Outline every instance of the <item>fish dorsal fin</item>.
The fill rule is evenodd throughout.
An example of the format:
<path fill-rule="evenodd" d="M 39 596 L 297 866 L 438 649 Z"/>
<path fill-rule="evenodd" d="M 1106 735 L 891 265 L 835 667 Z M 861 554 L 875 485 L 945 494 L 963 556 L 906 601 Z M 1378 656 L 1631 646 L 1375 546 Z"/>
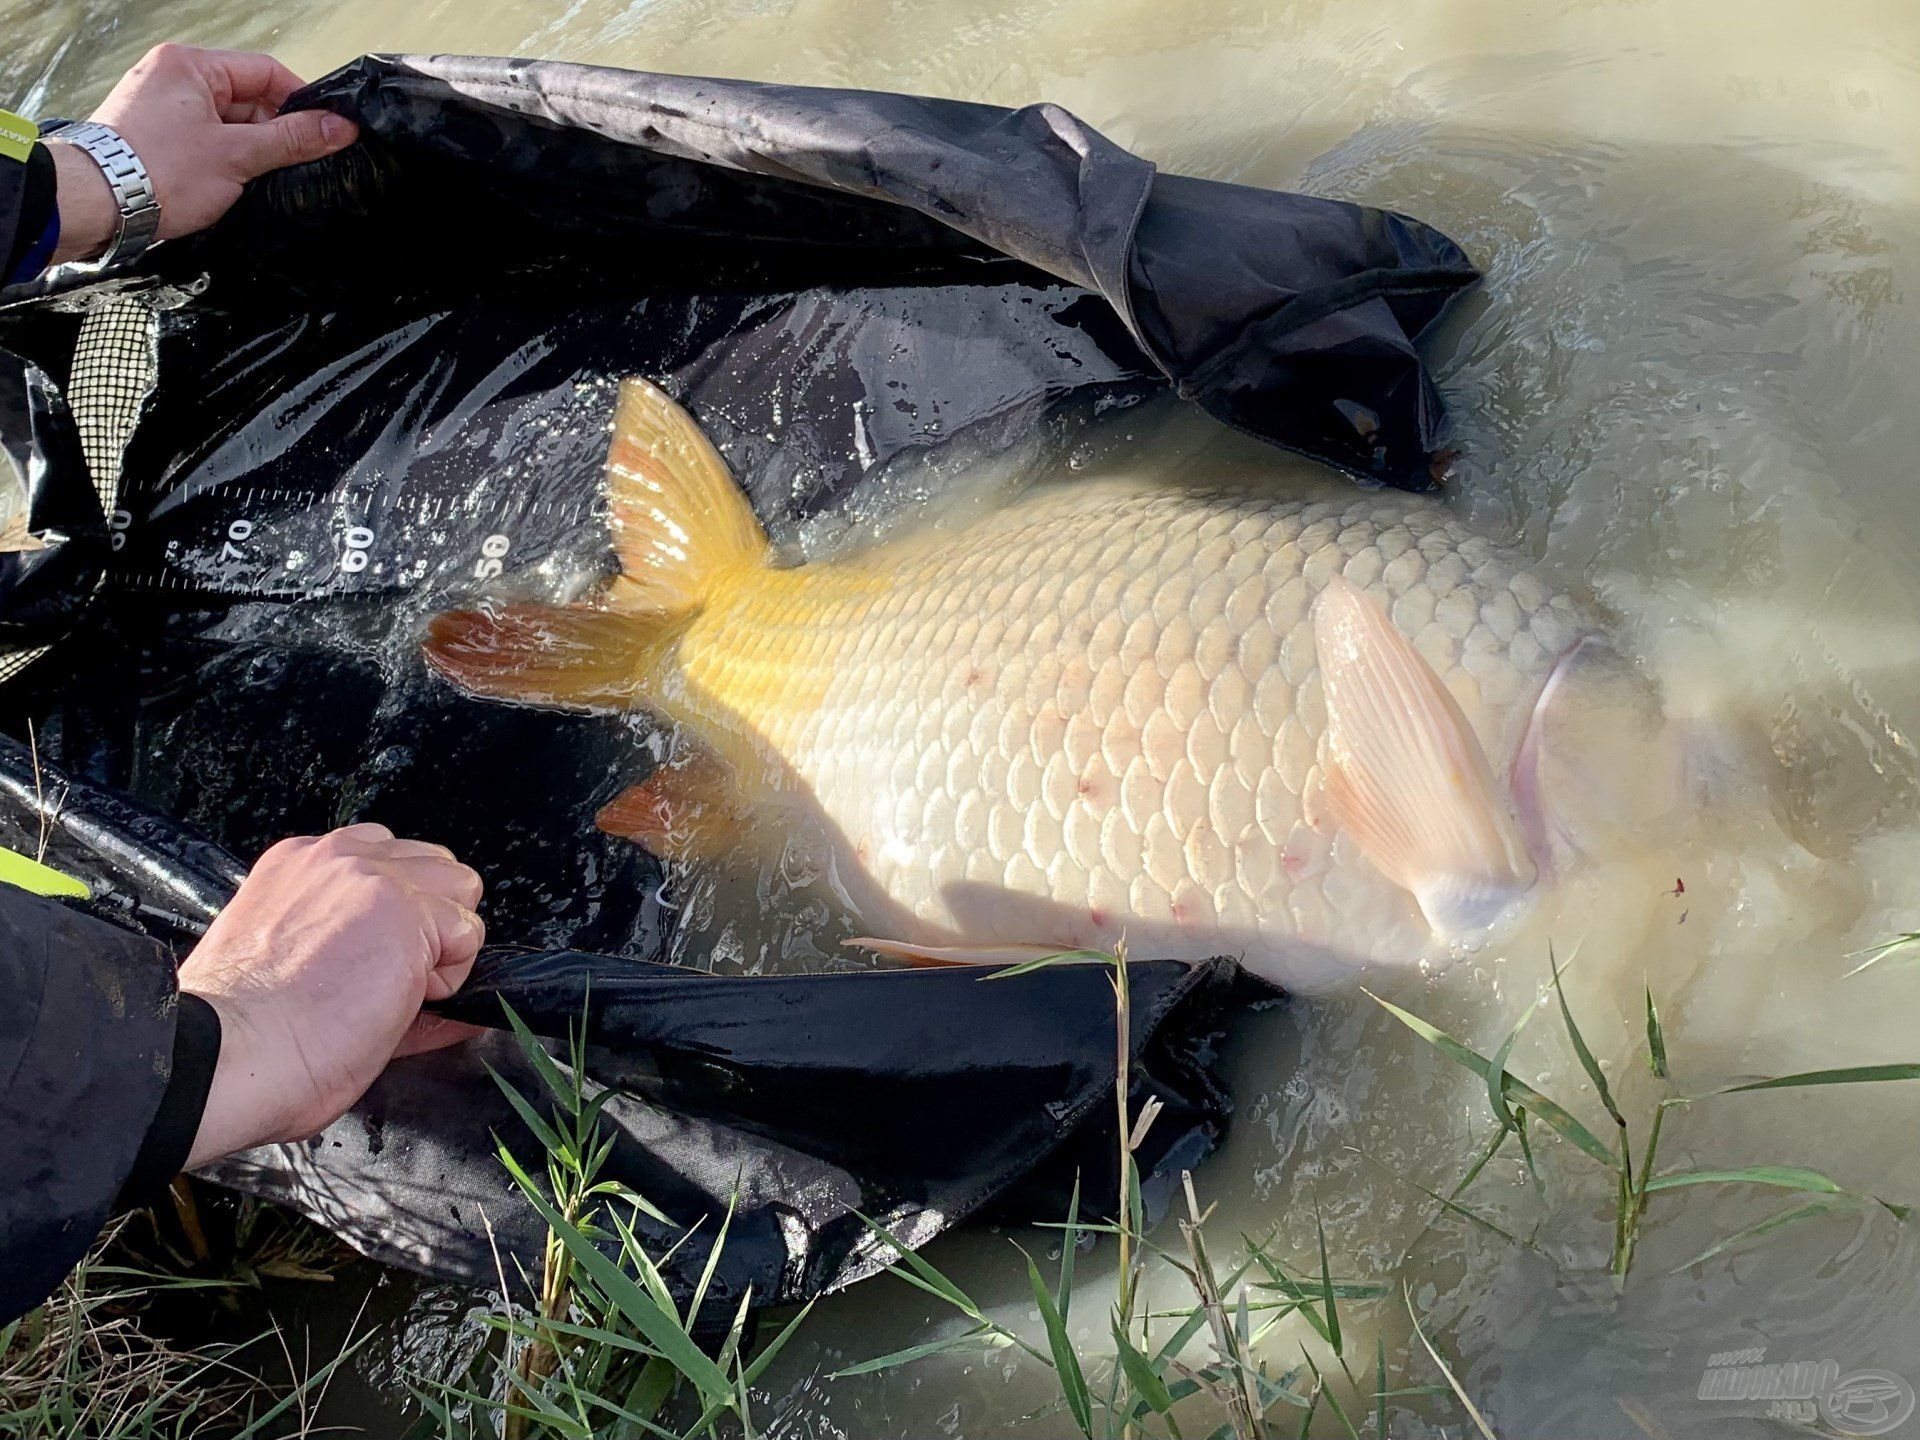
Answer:
<path fill-rule="evenodd" d="M 1450 938 L 1469 936 L 1490 927 L 1533 882 L 1536 870 L 1497 791 L 1487 758 L 1465 715 L 1433 670 L 1375 601 L 1338 575 L 1322 591 L 1314 606 L 1313 623 L 1328 718 L 1325 758 L 1326 796 L 1332 815 L 1382 873 L 1414 895 L 1435 934 Z"/>
<path fill-rule="evenodd" d="M 606 471 L 612 535 L 622 574 L 607 597 L 620 607 L 674 612 L 696 609 L 721 573 L 744 565 L 768 562 L 769 538 L 716 450 L 689 414 L 659 388 L 640 378 L 622 381 Z"/>

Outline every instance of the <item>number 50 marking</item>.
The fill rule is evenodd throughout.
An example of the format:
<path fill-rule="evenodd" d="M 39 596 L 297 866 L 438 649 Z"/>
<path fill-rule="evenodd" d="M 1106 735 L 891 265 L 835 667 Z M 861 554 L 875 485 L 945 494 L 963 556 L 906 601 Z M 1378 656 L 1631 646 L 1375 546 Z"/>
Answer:
<path fill-rule="evenodd" d="M 504 557 L 508 554 L 511 542 L 507 535 L 497 533 L 487 537 L 481 547 L 481 558 L 475 564 L 473 573 L 475 578 L 483 580 L 498 576 L 502 573 Z"/>

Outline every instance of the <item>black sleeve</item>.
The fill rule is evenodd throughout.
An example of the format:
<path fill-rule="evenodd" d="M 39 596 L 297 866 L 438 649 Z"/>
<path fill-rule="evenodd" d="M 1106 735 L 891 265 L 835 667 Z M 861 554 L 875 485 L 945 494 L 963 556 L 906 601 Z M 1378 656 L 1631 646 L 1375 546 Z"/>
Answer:
<path fill-rule="evenodd" d="M 171 1177 L 192 1141 L 213 1063 L 206 1047 L 211 1009 L 183 1021 L 171 955 L 157 942 L 23 890 L 0 885 L 0 1143 L 0 1324 L 26 1312 L 46 1297 L 91 1244 L 123 1194 Z M 176 1040 L 185 1041 L 180 1087 L 174 1090 Z M 217 1055 L 218 1022 L 210 1032 Z"/>
<path fill-rule="evenodd" d="M 0 263 L 7 263 L 18 248 L 31 243 L 31 237 L 25 234 L 24 214 L 30 177 L 29 164 L 0 155 Z M 45 151 L 45 145 L 36 145 L 35 151 Z M 0 272 L 0 279 L 4 279 L 4 272 Z"/>
<path fill-rule="evenodd" d="M 47 234 L 55 204 L 56 178 L 51 154 L 44 142 L 34 144 L 25 162 L 0 155 L 0 285 L 12 284 L 31 277 L 31 273 L 18 273 L 31 255 L 44 265 L 44 257 L 36 254 Z"/>

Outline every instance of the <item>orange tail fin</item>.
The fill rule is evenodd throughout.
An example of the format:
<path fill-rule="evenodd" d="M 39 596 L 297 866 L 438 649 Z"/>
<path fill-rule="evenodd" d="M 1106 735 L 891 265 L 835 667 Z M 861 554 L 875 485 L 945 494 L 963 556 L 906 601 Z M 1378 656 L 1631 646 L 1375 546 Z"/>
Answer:
<path fill-rule="evenodd" d="M 630 706 L 658 690 L 655 681 L 681 631 L 725 577 L 746 575 L 771 560 L 768 538 L 720 458 L 691 417 L 661 390 L 641 379 L 622 382 L 607 469 L 610 522 L 621 573 L 595 604 L 560 607 L 517 606 L 443 614 L 432 621 L 423 648 L 429 666 L 466 690 L 504 700 L 594 708 Z"/>

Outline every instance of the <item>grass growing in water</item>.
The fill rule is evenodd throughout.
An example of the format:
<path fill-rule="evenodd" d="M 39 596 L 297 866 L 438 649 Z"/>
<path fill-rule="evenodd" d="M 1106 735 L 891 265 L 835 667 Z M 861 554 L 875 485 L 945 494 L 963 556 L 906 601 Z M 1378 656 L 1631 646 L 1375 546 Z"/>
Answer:
<path fill-rule="evenodd" d="M 1351 1307 L 1388 1301 L 1388 1285 L 1334 1277 L 1324 1229 L 1316 1220 L 1314 1253 L 1290 1263 L 1269 1239 L 1233 1236 L 1244 1257 L 1223 1265 L 1216 1223 L 1186 1178 L 1168 1244 L 1147 1233 L 1136 1155 L 1155 1121 L 1155 1104 L 1131 1107 L 1130 1000 L 1125 950 L 1056 956 L 985 977 L 1002 982 L 1044 965 L 1078 962 L 1110 966 L 1115 998 L 1118 1211 L 1111 1219 L 1084 1220 L 1077 1191 L 1062 1225 L 1057 1267 L 1019 1251 L 1042 1332 L 1037 1341 L 998 1319 L 923 1256 L 901 1250 L 891 1272 L 964 1316 L 965 1330 L 845 1367 L 839 1378 L 877 1372 L 943 1353 L 1018 1350 L 1049 1371 L 1059 1398 L 1051 1408 L 1088 1440 L 1174 1439 L 1255 1440 L 1314 1431 L 1385 1440 L 1391 1400 L 1444 1400 L 1484 1440 L 1495 1431 L 1451 1369 L 1403 1285 L 1411 1332 L 1445 1384 L 1392 1382 L 1384 1339 L 1358 1354 Z M 502 1083 L 519 1116 L 547 1152 L 543 1175 L 532 1174 L 502 1146 L 500 1160 L 548 1228 L 539 1274 L 509 1288 L 485 1319 L 496 1340 L 456 1382 L 417 1380 L 413 1390 L 424 1411 L 415 1440 L 540 1440 L 759 1434 L 752 1389 L 806 1316 L 803 1308 L 756 1350 L 748 1323 L 751 1294 L 722 1307 L 711 1285 L 728 1226 L 721 1224 L 693 1296 L 678 1304 L 663 1272 L 673 1252 L 656 1255 L 640 1240 L 638 1218 L 664 1219 L 643 1198 L 601 1177 L 612 1141 L 599 1122 L 605 1093 L 589 1094 L 583 1042 L 574 1036 L 564 1069 L 514 1017 L 510 1018 L 555 1107 L 547 1114 Z M 1879 1205 L 1904 1220 L 1907 1207 L 1848 1191 L 1815 1170 L 1787 1164 L 1657 1171 L 1668 1111 L 1721 1096 L 1775 1089 L 1920 1079 L 1920 1064 L 1890 1064 L 1791 1074 L 1657 1101 L 1636 1134 L 1573 1016 L 1555 966 L 1548 986 L 1489 1058 L 1400 1007 L 1377 1001 L 1424 1041 L 1483 1080 L 1497 1129 L 1448 1196 L 1419 1186 L 1446 1210 L 1516 1240 L 1459 1199 L 1512 1138 L 1537 1179 L 1530 1126 L 1542 1126 L 1612 1174 L 1616 1196 L 1610 1274 L 1623 1286 L 1655 1196 L 1693 1186 L 1746 1185 L 1796 1192 L 1792 1207 L 1713 1243 L 1688 1266 L 1838 1206 Z M 304 1403 L 346 1355 L 270 1405 L 229 1363 L 235 1349 L 184 1354 L 148 1340 L 127 1313 L 128 1301 L 155 1288 L 223 1282 L 169 1281 L 93 1261 L 41 1313 L 0 1331 L 0 1437 L 54 1434 L 132 1440 L 214 1433 L 249 1439 L 309 1433 Z M 1550 1000 L 1613 1128 L 1612 1141 L 1506 1068 L 1523 1027 Z M 1115 1295 L 1092 1346 L 1074 1342 L 1075 1262 L 1083 1241 L 1112 1236 L 1119 1261 Z M 1655 1078 L 1672 1081 L 1665 1038 L 1651 991 L 1645 995 L 1645 1057 Z M 1310 1333 L 1297 1361 L 1276 1362 L 1277 1328 L 1296 1317 Z M 1168 1308 L 1150 1308 L 1145 1297 L 1156 1275 L 1176 1279 L 1182 1298 Z M 294 1253 L 260 1264 L 262 1274 L 305 1263 Z"/>
<path fill-rule="evenodd" d="M 1368 996 L 1444 1056 L 1482 1077 L 1497 1125 L 1492 1139 L 1447 1198 L 1436 1196 L 1445 1206 L 1488 1224 L 1457 1201 L 1510 1138 L 1517 1140 L 1529 1171 L 1539 1183 L 1527 1127 L 1531 1117 L 1614 1174 L 1616 1196 L 1610 1269 L 1615 1286 L 1624 1289 L 1653 1195 L 1691 1187 L 1731 1185 L 1771 1187 L 1814 1197 L 1721 1239 L 1675 1269 L 1688 1269 L 1743 1243 L 1842 1206 L 1878 1205 L 1903 1222 L 1911 1215 L 1910 1207 L 1848 1190 L 1818 1171 L 1792 1164 L 1762 1164 L 1720 1169 L 1676 1170 L 1655 1174 L 1655 1164 L 1668 1111 L 1718 1096 L 1765 1090 L 1920 1079 L 1920 1064 L 1902 1063 L 1800 1073 L 1729 1086 L 1705 1096 L 1668 1096 L 1657 1101 L 1646 1125 L 1644 1148 L 1636 1167 L 1631 1129 L 1602 1069 L 1572 1015 L 1561 981 L 1562 968 L 1550 954 L 1551 984 L 1515 1023 L 1491 1058 L 1482 1055 L 1415 1015 L 1367 991 Z M 1555 998 L 1570 1044 L 1615 1129 L 1613 1144 L 1604 1141 L 1567 1109 L 1513 1075 L 1505 1066 L 1524 1027 L 1549 998 Z M 1645 1057 L 1654 1076 L 1664 1082 L 1672 1078 L 1663 1028 L 1650 986 L 1645 992 Z"/>
<path fill-rule="evenodd" d="M 728 1225 L 718 1227 L 696 1287 L 684 1307 L 676 1302 L 662 1268 L 672 1253 L 655 1258 L 637 1232 L 638 1217 L 672 1222 L 631 1189 L 600 1177 L 614 1140 L 599 1124 L 610 1090 L 588 1095 L 583 1026 L 574 1030 L 564 1071 L 510 1010 L 509 1021 L 557 1108 L 552 1123 L 498 1074 L 500 1088 L 547 1153 L 544 1184 L 527 1171 L 503 1143 L 497 1154 L 520 1192 L 546 1222 L 547 1234 L 540 1275 L 519 1277 L 539 1298 L 532 1310 L 516 1305 L 504 1272 L 498 1309 L 484 1317 L 497 1339 L 461 1382 L 421 1382 L 414 1390 L 427 1415 L 412 1433 L 417 1437 L 499 1437 L 503 1440 L 593 1440 L 597 1437 L 693 1437 L 724 1433 L 756 1436 L 750 1390 L 811 1308 L 805 1306 L 749 1360 L 751 1292 L 742 1295 L 720 1328 L 703 1326 Z M 668 1399 L 683 1386 L 698 1404 L 691 1421 L 674 1429 L 664 1422 Z"/>
<path fill-rule="evenodd" d="M 1086 1440 L 1130 1440 L 1155 1433 L 1186 1440 L 1188 1426 L 1211 1440 L 1265 1440 L 1288 1433 L 1308 1434 L 1323 1408 L 1348 1436 L 1387 1436 L 1389 1398 L 1455 1393 L 1487 1440 L 1493 1435 L 1425 1334 L 1409 1293 L 1404 1296 L 1414 1327 L 1448 1384 L 1390 1388 L 1383 1340 L 1370 1358 L 1353 1354 L 1341 1302 L 1383 1300 L 1390 1292 L 1385 1285 L 1333 1279 L 1324 1228 L 1316 1216 L 1317 1266 L 1288 1265 L 1272 1244 L 1242 1236 L 1246 1258 L 1224 1269 L 1208 1244 L 1211 1208 L 1201 1209 L 1189 1173 L 1183 1175 L 1178 1250 L 1162 1247 L 1147 1234 L 1136 1155 L 1159 1111 L 1152 1101 L 1131 1112 L 1130 1000 L 1126 948 L 1112 952 L 1078 951 L 1033 961 L 984 977 L 999 982 L 1054 963 L 1101 963 L 1110 967 L 1115 995 L 1119 1215 L 1094 1224 L 1080 1219 L 1078 1186 L 1061 1231 L 1061 1259 L 1051 1284 L 1031 1255 L 1020 1249 L 1046 1342 L 1044 1350 L 1001 1322 L 923 1256 L 902 1250 L 890 1273 L 947 1304 L 973 1323 L 963 1332 L 868 1360 L 836 1372 L 836 1378 L 876 1372 L 944 1353 L 1017 1348 L 1053 1372 L 1062 1410 Z M 1075 1294 L 1075 1257 L 1082 1239 L 1104 1235 L 1117 1241 L 1119 1272 L 1115 1299 L 1105 1319 L 1114 1353 L 1087 1357 L 1077 1351 L 1069 1328 Z M 1279 1372 L 1263 1351 L 1279 1325 L 1297 1315 L 1325 1347 L 1321 1361 L 1301 1346 L 1300 1361 Z M 1142 1303 L 1150 1260 L 1178 1276 L 1186 1298 L 1172 1310 L 1151 1310 Z M 1349 1409 L 1336 1379 L 1365 1407 Z M 1204 1359 L 1189 1353 L 1199 1341 Z"/>

